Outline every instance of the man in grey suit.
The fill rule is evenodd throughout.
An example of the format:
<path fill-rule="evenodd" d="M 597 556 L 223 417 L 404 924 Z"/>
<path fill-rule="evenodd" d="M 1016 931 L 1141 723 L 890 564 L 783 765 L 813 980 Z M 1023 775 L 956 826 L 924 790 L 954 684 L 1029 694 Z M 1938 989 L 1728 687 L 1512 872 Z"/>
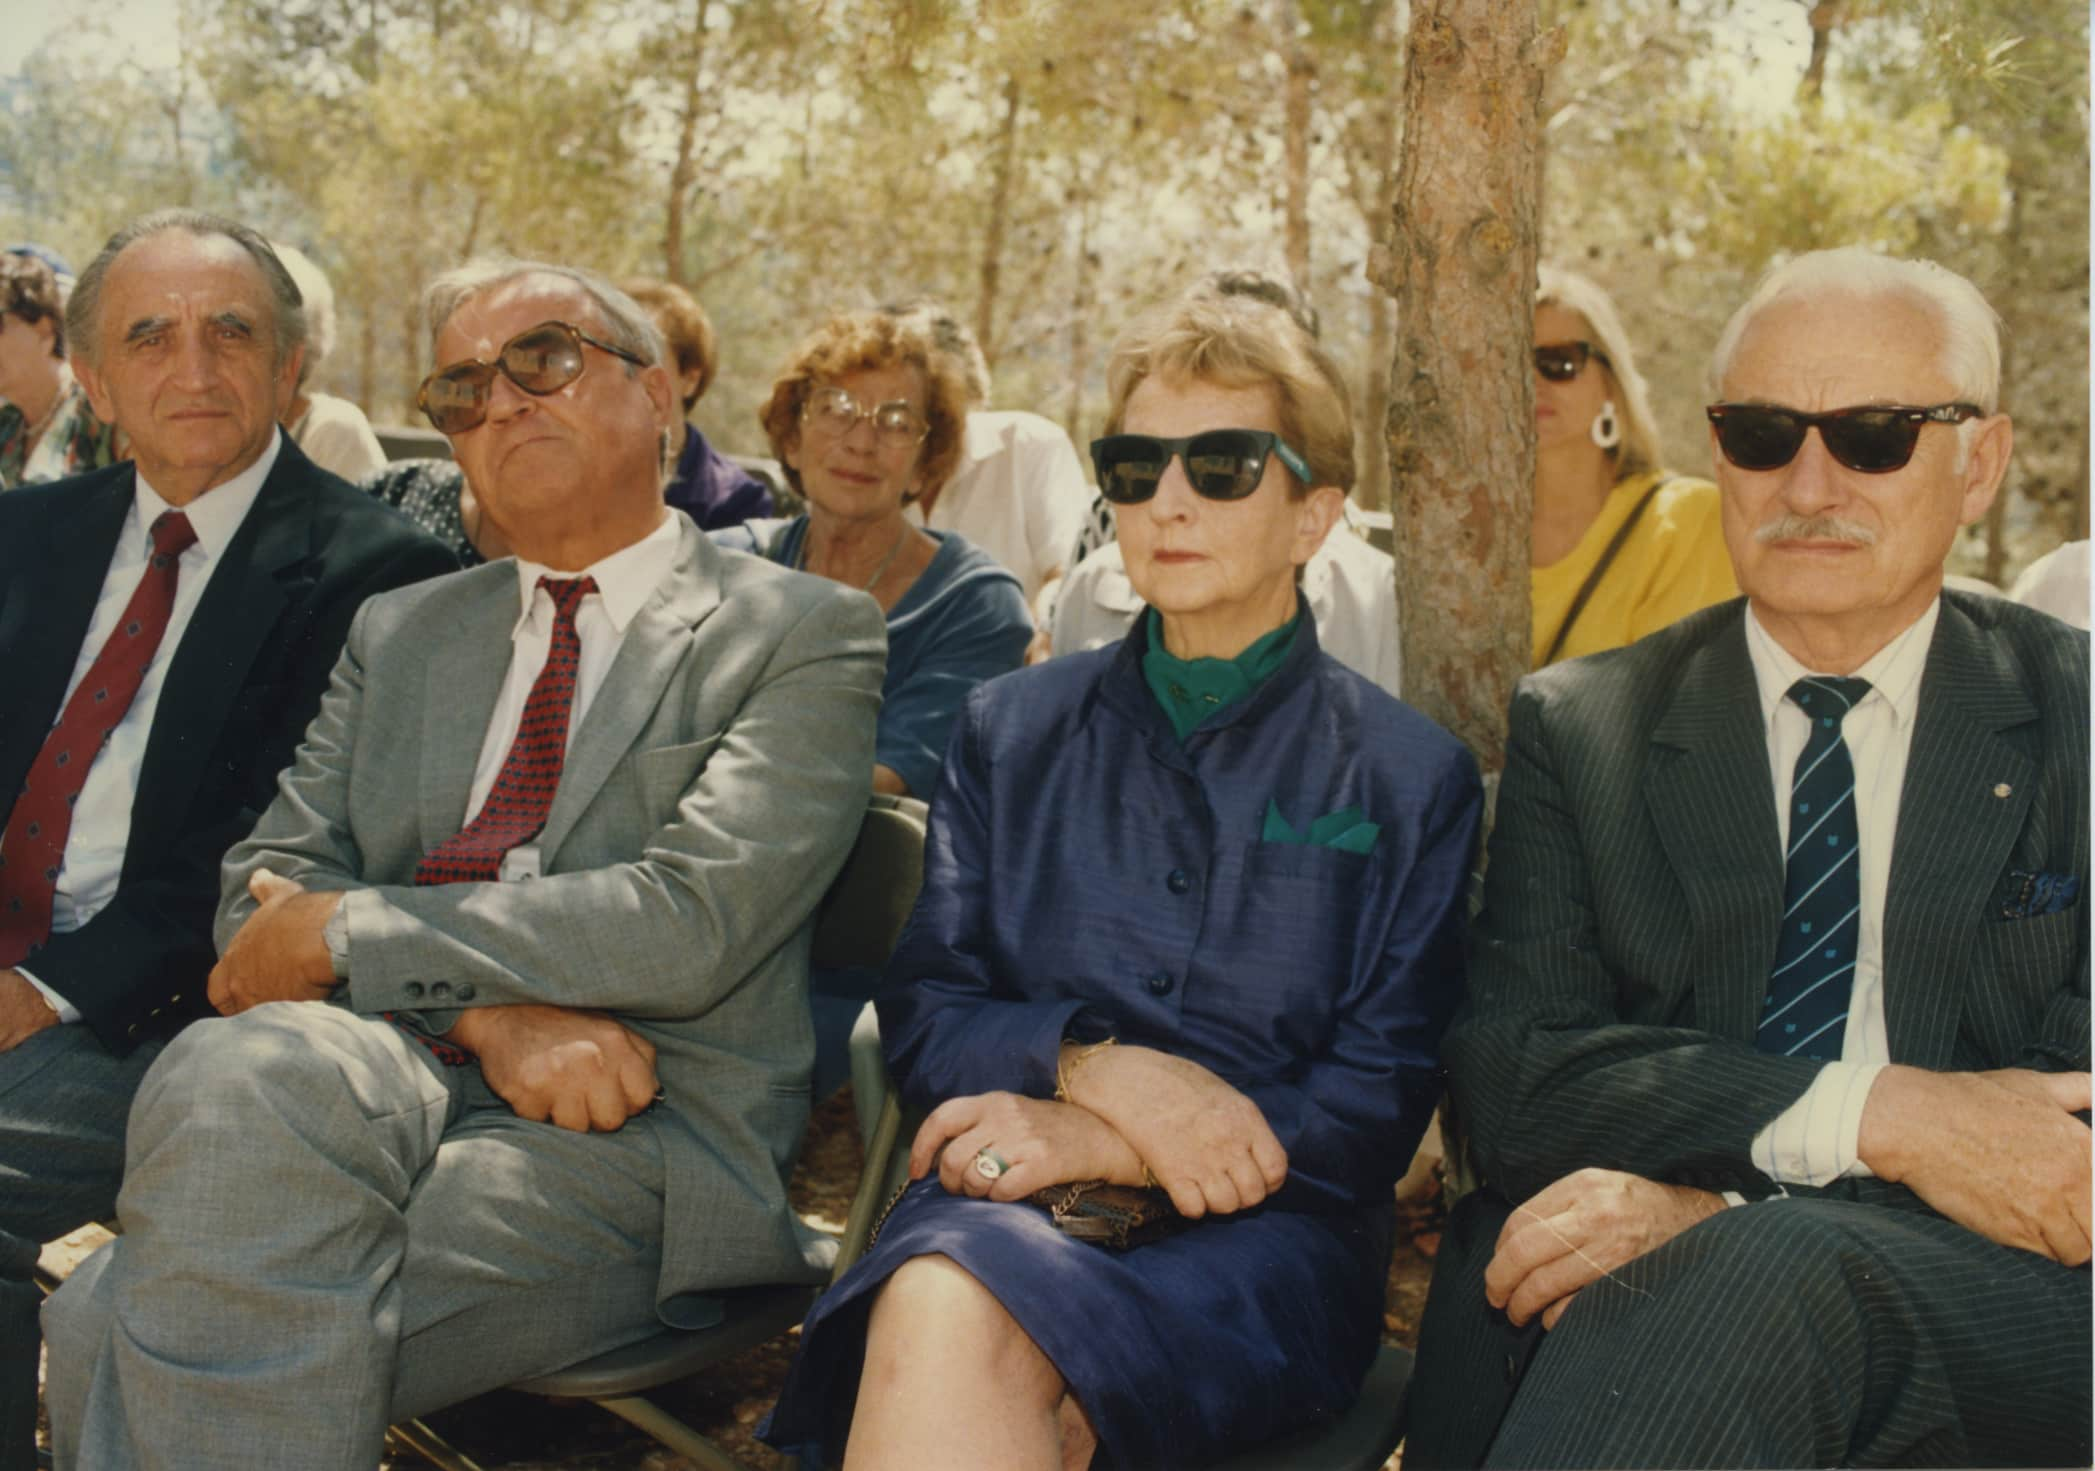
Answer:
<path fill-rule="evenodd" d="M 1942 268 L 1846 250 L 1808 255 L 1772 273 L 1728 327 L 1715 352 L 1711 417 L 1727 539 L 1744 594 L 1630 647 L 1533 675 L 1517 691 L 1467 1007 L 1446 1042 L 1451 1083 L 1486 1186 L 1453 1213 L 1425 1315 L 1406 1466 L 2086 1464 L 2090 1454 L 2088 637 L 2007 602 L 1942 591 L 1942 562 L 1958 529 L 1986 512 L 2008 463 L 2013 429 L 1998 409 L 1998 326 L 1976 289 Z"/>
<path fill-rule="evenodd" d="M 629 298 L 588 274 L 533 263 L 468 266 L 434 285 L 428 306 L 438 364 L 421 397 L 517 557 L 369 603 L 353 624 L 332 684 L 274 804 L 227 860 L 211 999 L 226 1017 L 191 1028 L 153 1066 L 134 1109 L 119 1240 L 84 1266 L 46 1308 L 53 1435 L 61 1466 L 370 1467 L 390 1421 L 713 1314 L 713 1289 L 820 1276 L 822 1262 L 793 1229 L 784 1176 L 806 1113 L 812 1039 L 804 988 L 810 912 L 851 845 L 862 813 L 883 662 L 883 620 L 865 596 L 716 549 L 660 500 L 661 446 L 675 404 L 658 334 Z"/>

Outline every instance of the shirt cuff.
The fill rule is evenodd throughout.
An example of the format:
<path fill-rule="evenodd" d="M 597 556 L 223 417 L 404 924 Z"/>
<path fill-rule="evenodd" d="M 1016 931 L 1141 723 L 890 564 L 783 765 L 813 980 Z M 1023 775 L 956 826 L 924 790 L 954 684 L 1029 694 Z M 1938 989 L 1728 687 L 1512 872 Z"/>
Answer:
<path fill-rule="evenodd" d="M 1845 1177 L 1868 1177 L 1874 1174 L 1859 1158 L 1859 1128 L 1866 1100 L 1884 1063 L 1835 1062 L 1826 1063 L 1802 1097 L 1768 1124 L 1752 1139 L 1751 1154 L 1754 1165 L 1777 1183 L 1820 1187 Z"/>
<path fill-rule="evenodd" d="M 337 903 L 323 928 L 322 938 L 329 955 L 333 974 L 339 980 L 349 976 L 349 939 L 346 894 L 343 901 Z"/>
<path fill-rule="evenodd" d="M 54 990 L 21 966 L 15 966 L 16 973 L 33 986 L 58 1015 L 60 1024 L 76 1024 L 82 1020 L 81 1013 Z"/>

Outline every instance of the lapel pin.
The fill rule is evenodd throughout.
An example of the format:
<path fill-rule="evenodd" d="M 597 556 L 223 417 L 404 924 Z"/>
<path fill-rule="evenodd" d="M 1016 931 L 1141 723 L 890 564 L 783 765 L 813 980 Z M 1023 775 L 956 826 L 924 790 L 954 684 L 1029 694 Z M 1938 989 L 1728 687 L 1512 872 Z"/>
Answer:
<path fill-rule="evenodd" d="M 1999 799 L 2008 798 L 2012 792 L 2012 787 L 2006 782 L 1995 784 L 1992 790 L 1993 795 Z"/>

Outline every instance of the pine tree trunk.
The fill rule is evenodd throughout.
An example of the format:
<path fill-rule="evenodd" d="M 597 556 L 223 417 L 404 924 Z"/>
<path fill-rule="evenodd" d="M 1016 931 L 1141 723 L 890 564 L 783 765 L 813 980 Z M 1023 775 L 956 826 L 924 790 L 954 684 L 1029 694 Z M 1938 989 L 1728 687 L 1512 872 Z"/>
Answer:
<path fill-rule="evenodd" d="M 1005 108 L 1000 127 L 992 185 L 989 220 L 986 227 L 980 271 L 975 326 L 976 340 L 992 370 L 996 364 L 997 348 L 994 331 L 996 305 L 1000 287 L 1002 255 L 1010 210 L 1018 131 L 1018 119 L 1022 98 L 1017 76 L 1009 76 L 1003 89 Z"/>
<path fill-rule="evenodd" d="M 684 89 L 679 109 L 679 127 L 677 148 L 671 171 L 666 202 L 664 241 L 664 279 L 682 286 L 687 278 L 684 254 L 685 221 L 691 187 L 696 177 L 695 143 L 698 118 L 703 101 L 700 84 L 707 43 L 706 25 L 711 0 L 697 0 L 691 32 L 690 52 L 683 70 Z"/>
<path fill-rule="evenodd" d="M 1296 287 L 1306 293 L 1310 289 L 1309 152 L 1314 61 L 1300 35 L 1300 19 L 1296 0 L 1274 0 L 1274 25 L 1279 46 L 1286 61 L 1287 77 L 1284 98 L 1284 203 L 1286 265 Z"/>
<path fill-rule="evenodd" d="M 1410 31 L 1391 263 L 1398 331 L 1391 377 L 1390 471 L 1405 492 L 1393 501 L 1399 615 L 1406 698 L 1466 742 L 1487 774 L 1502 767 L 1505 715 L 1512 686 L 1527 667 L 1530 649 L 1529 556 L 1534 447 L 1531 345 L 1541 181 L 1541 102 L 1548 68 L 1562 50 L 1561 32 L 1538 38 L 1535 0 L 1415 0 Z"/>

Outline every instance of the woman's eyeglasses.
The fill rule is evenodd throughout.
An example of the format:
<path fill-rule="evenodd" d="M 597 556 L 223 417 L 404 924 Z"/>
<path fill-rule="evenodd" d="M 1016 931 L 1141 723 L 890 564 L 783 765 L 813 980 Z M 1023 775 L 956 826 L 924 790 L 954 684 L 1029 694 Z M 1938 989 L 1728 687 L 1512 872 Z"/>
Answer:
<path fill-rule="evenodd" d="M 1606 355 L 1588 342 L 1580 341 L 1535 346 L 1533 355 L 1536 372 L 1550 382 L 1568 382 L 1577 377 L 1589 359 L 1597 360 L 1604 366 L 1612 366 Z"/>
<path fill-rule="evenodd" d="M 491 363 L 471 360 L 453 364 L 430 374 L 421 385 L 415 402 L 437 430 L 450 436 L 470 430 L 485 421 L 494 380 L 498 371 L 523 392 L 536 396 L 549 396 L 579 379 L 585 368 L 585 344 L 637 366 L 647 366 L 639 355 L 589 335 L 565 321 L 547 321 L 511 337 Z"/>
<path fill-rule="evenodd" d="M 1910 461 L 1922 428 L 1931 423 L 1954 425 L 1983 416 L 1983 411 L 1971 403 L 1950 403 L 1926 407 L 1898 406 L 1857 406 L 1813 414 L 1768 405 L 1721 403 L 1708 406 L 1706 412 L 1724 457 L 1737 468 L 1753 471 L 1775 470 L 1789 464 L 1800 450 L 1808 430 L 1816 426 L 1828 453 L 1839 463 L 1858 472 L 1876 474 L 1897 471 Z"/>
<path fill-rule="evenodd" d="M 1174 455 L 1180 459 L 1191 487 L 1202 497 L 1225 502 L 1251 496 L 1262 480 L 1268 454 L 1277 455 L 1283 465 L 1306 486 L 1314 483 L 1309 466 L 1300 454 L 1273 432 L 1247 429 L 1217 429 L 1175 439 L 1125 433 L 1093 440 L 1091 453 L 1103 496 L 1113 504 L 1134 505 L 1152 498 Z"/>
<path fill-rule="evenodd" d="M 862 421 L 870 420 L 878 440 L 885 446 L 915 445 L 927 437 L 930 425 L 907 400 L 892 400 L 868 407 L 863 405 L 852 393 L 840 387 L 827 386 L 812 389 L 804 405 L 801 416 L 805 427 L 839 439 L 847 435 Z"/>

